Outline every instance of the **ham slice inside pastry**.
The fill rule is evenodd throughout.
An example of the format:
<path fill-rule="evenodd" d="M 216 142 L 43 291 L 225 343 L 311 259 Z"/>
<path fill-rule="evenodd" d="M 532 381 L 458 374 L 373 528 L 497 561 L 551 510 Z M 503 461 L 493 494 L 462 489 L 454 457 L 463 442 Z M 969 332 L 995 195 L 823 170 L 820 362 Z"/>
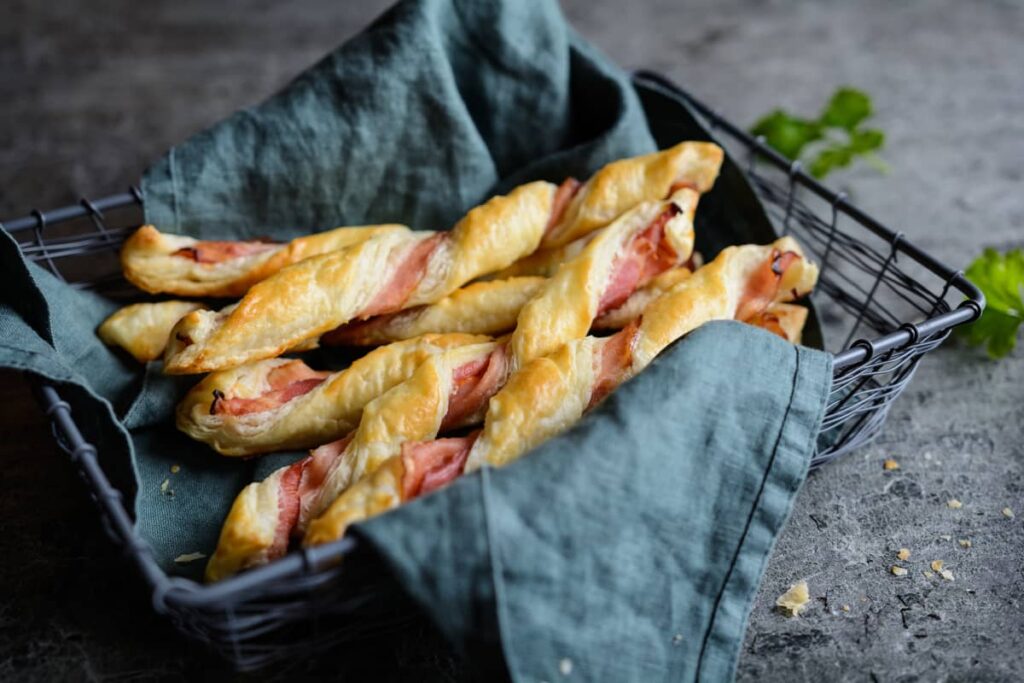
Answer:
<path fill-rule="evenodd" d="M 308 515 L 308 508 L 314 499 L 316 493 L 333 466 L 343 454 L 351 439 L 351 435 L 345 438 L 319 448 L 306 457 L 294 463 L 285 470 L 280 480 L 278 494 L 278 515 L 273 544 L 268 548 L 267 559 L 273 559 L 284 555 L 287 551 L 290 539 L 298 525 L 300 518 Z"/>
<path fill-rule="evenodd" d="M 403 469 L 401 483 L 401 496 L 403 501 L 407 501 L 441 488 L 460 476 L 463 472 L 470 450 L 480 434 L 478 430 L 464 437 L 444 438 L 431 441 L 403 444 L 401 457 Z"/>
<path fill-rule="evenodd" d="M 295 360 L 276 367 L 267 374 L 268 389 L 258 396 L 253 398 L 227 397 L 217 390 L 210 408 L 211 415 L 225 415 L 238 416 L 275 409 L 295 398 L 308 393 L 321 384 L 332 373 L 325 371 L 314 371 L 301 361 Z"/>
<path fill-rule="evenodd" d="M 650 282 L 656 276 L 677 265 L 678 255 L 665 238 L 665 227 L 669 221 L 682 211 L 676 204 L 670 204 L 644 231 L 634 236 L 613 262 L 611 277 L 599 301 L 597 316 L 622 305 L 634 291 Z"/>
<path fill-rule="evenodd" d="M 400 310 L 405 302 L 425 275 L 430 258 L 443 241 L 448 238 L 446 234 L 440 233 L 415 244 L 404 257 L 389 282 L 360 314 L 360 318 L 394 312 Z"/>
<path fill-rule="evenodd" d="M 440 426 L 440 431 L 445 431 L 463 424 L 486 405 L 488 400 L 503 386 L 507 374 L 508 364 L 508 356 L 504 346 L 500 346 L 485 358 L 462 365 L 453 372 L 452 387 L 449 397 L 447 410 Z"/>
<path fill-rule="evenodd" d="M 781 252 L 777 249 L 773 249 L 770 256 L 750 279 L 746 284 L 736 312 L 735 319 L 745 323 L 762 312 L 776 299 L 783 275 L 792 264 L 801 259 L 800 255 L 794 252 Z"/>
<path fill-rule="evenodd" d="M 549 234 L 561 220 L 568 208 L 569 204 L 582 187 L 582 183 L 573 177 L 568 177 L 557 189 L 553 200 L 551 216 L 545 230 L 545 235 Z"/>
<path fill-rule="evenodd" d="M 587 408 L 588 410 L 603 399 L 620 384 L 624 375 L 632 364 L 633 350 L 637 337 L 640 319 L 636 319 L 628 326 L 606 340 L 599 354 L 595 359 L 595 378 Z"/>
<path fill-rule="evenodd" d="M 172 255 L 188 258 L 198 263 L 207 264 L 217 264 L 237 258 L 258 254 L 280 248 L 280 244 L 272 241 L 199 241 L 192 246 L 179 249 Z"/>

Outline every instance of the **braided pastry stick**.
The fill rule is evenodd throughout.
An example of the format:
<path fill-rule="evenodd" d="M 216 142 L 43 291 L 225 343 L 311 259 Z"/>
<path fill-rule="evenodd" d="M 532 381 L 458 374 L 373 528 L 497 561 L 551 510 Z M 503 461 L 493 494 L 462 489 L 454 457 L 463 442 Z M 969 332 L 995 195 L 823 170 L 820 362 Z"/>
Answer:
<path fill-rule="evenodd" d="M 562 246 L 606 225 L 634 206 L 645 201 L 664 199 L 681 187 L 688 187 L 700 193 L 709 191 L 716 179 L 724 156 L 722 149 L 713 143 L 701 142 L 683 142 L 669 149 L 641 156 L 614 161 L 603 167 L 581 186 L 569 180 L 562 187 L 562 195 L 571 194 L 571 198 L 560 220 L 547 231 L 540 247 L 546 249 Z"/>
<path fill-rule="evenodd" d="M 165 358 L 165 372 L 176 374 L 212 371 L 274 356 L 350 321 L 435 302 L 476 277 L 504 267 L 535 249 L 552 215 L 555 186 L 545 182 L 536 182 L 518 187 L 506 196 L 497 196 L 470 211 L 450 232 L 440 233 L 425 231 L 386 233 L 342 250 L 306 259 L 253 286 L 234 308 L 220 312 L 196 311 L 184 317 L 175 328 Z"/>
<path fill-rule="evenodd" d="M 126 279 L 143 290 L 153 293 L 170 293 L 181 296 L 236 297 L 243 295 L 251 286 L 285 267 L 312 256 L 344 248 L 361 242 L 373 236 L 390 232 L 408 232 L 408 227 L 393 224 L 353 227 L 344 227 L 295 239 L 285 244 L 260 240 L 240 241 L 204 241 L 185 236 L 160 233 L 152 224 L 143 226 L 127 239 L 121 250 L 121 262 Z"/>
<path fill-rule="evenodd" d="M 537 296 L 523 307 L 509 343 L 514 370 L 533 358 L 549 353 L 568 341 L 586 336 L 595 318 L 622 304 L 636 291 L 667 270 L 685 263 L 691 257 L 694 238 L 693 221 L 699 198 L 698 192 L 688 188 L 677 189 L 667 200 L 641 202 L 598 233 L 576 257 L 562 265 Z"/>
<path fill-rule="evenodd" d="M 483 430 L 466 437 L 403 445 L 401 456 L 393 456 L 338 497 L 325 513 L 309 524 L 303 543 L 313 546 L 340 538 L 350 524 L 387 510 L 441 486 L 463 473 L 487 464 L 503 466 L 571 425 L 617 386 L 642 370 L 669 344 L 705 322 L 719 318 L 761 322 L 769 319 L 764 312 L 776 303 L 792 300 L 810 291 L 817 279 L 817 267 L 805 260 L 797 243 L 785 237 L 766 247 L 750 246 L 726 248 L 713 262 L 695 272 L 646 307 L 641 318 L 609 338 L 586 337 L 569 342 L 550 355 L 534 359 L 513 375 L 490 401 Z M 770 317 L 782 332 L 798 320 L 801 327 L 805 317 L 782 310 Z"/>
<path fill-rule="evenodd" d="M 459 347 L 489 341 L 484 335 L 453 334 L 428 334 L 379 348 L 356 360 L 346 369 L 332 373 L 315 371 L 298 359 L 269 359 L 210 374 L 188 392 L 177 408 L 177 428 L 197 440 L 206 443 L 224 456 L 245 456 L 274 451 L 313 447 L 342 437 L 357 426 L 363 409 L 370 401 L 411 377 L 418 366 L 431 356 Z"/>
<path fill-rule="evenodd" d="M 106 344 L 123 348 L 137 360 L 144 363 L 159 358 L 163 355 L 170 332 L 179 319 L 192 311 L 205 307 L 201 304 L 193 302 L 172 300 L 158 303 L 142 303 L 125 306 L 114 313 L 99 326 L 97 333 Z"/>
<path fill-rule="evenodd" d="M 207 567 L 207 580 L 217 580 L 240 570 L 268 562 L 286 552 L 290 537 L 301 536 L 309 520 L 318 516 L 350 486 L 402 451 L 403 444 L 431 439 L 452 428 L 479 423 L 489 400 L 505 382 L 518 349 L 524 361 L 555 340 L 584 336 L 593 318 L 638 288 L 690 256 L 693 239 L 692 222 L 698 195 L 690 189 L 681 189 L 669 201 L 641 203 L 599 234 L 579 256 L 564 265 L 520 314 L 517 329 L 509 341 L 455 348 L 427 359 L 407 380 L 368 404 L 353 435 L 320 447 L 305 459 L 245 488 L 237 497 L 225 521 L 218 546 Z M 551 322 L 550 315 L 564 317 L 564 322 Z"/>
<path fill-rule="evenodd" d="M 353 345 L 358 346 L 377 345 L 410 338 L 430 332 L 457 332 L 494 335 L 508 331 L 514 327 L 521 308 L 540 291 L 546 280 L 540 277 L 517 277 L 508 279 L 472 283 L 433 304 L 346 324 L 320 337 L 320 345 Z"/>
<path fill-rule="evenodd" d="M 571 177 L 559 187 L 559 200 L 568 204 L 562 220 L 549 229 L 539 250 L 490 275 L 485 279 L 504 279 L 523 276 L 552 277 L 561 264 L 574 258 L 586 247 L 596 231 L 638 203 L 665 198 L 681 187 L 688 187 L 700 193 L 710 190 L 717 176 L 723 156 L 722 150 L 712 143 L 686 142 L 661 152 L 612 162 L 601 169 L 582 186 Z"/>

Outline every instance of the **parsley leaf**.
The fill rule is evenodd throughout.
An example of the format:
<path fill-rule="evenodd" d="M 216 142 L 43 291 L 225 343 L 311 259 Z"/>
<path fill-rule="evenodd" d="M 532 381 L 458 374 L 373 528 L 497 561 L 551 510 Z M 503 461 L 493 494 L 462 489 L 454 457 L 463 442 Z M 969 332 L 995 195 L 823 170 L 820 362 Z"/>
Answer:
<path fill-rule="evenodd" d="M 820 139 L 822 135 L 821 127 L 814 122 L 793 117 L 782 110 L 778 108 L 757 122 L 751 130 L 754 135 L 764 136 L 766 143 L 777 150 L 789 159 L 796 159 L 807 144 Z"/>
<path fill-rule="evenodd" d="M 822 178 L 834 170 L 848 166 L 858 157 L 862 157 L 880 171 L 885 172 L 889 168 L 873 153 L 884 145 L 885 134 L 877 129 L 859 127 L 873 114 L 871 98 L 863 92 L 849 87 L 842 87 L 835 92 L 818 119 L 801 118 L 778 108 L 758 120 L 751 129 L 752 134 L 765 137 L 766 143 L 791 160 L 801 159 L 807 164 L 809 172 L 817 178 Z"/>
<path fill-rule="evenodd" d="M 859 124 L 872 115 L 872 106 L 870 98 L 863 92 L 849 87 L 844 87 L 838 89 L 833 95 L 820 118 L 821 124 L 831 127 L 841 128 L 854 133 Z"/>
<path fill-rule="evenodd" d="M 1017 249 L 1001 254 L 993 249 L 987 249 L 966 270 L 965 275 L 984 292 L 987 300 L 987 306 L 981 317 L 971 325 L 961 329 L 960 334 L 972 345 L 985 344 L 990 357 L 997 359 L 1009 354 L 1015 347 L 1018 328 L 1024 321 L 1024 301 L 1021 296 L 1024 285 L 1024 251 Z"/>

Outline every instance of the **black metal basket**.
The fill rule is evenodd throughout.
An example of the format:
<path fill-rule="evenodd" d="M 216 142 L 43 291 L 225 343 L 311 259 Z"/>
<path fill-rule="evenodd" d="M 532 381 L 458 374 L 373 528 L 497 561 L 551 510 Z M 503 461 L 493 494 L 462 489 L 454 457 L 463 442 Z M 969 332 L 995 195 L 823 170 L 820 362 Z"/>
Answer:
<path fill-rule="evenodd" d="M 910 380 L 922 356 L 941 344 L 955 326 L 978 319 L 984 307 L 984 295 L 958 271 L 951 269 L 852 205 L 844 194 L 831 191 L 803 172 L 799 163 L 793 163 L 654 73 L 639 76 L 679 93 L 723 140 L 730 155 L 746 163 L 749 178 L 781 233 L 794 235 L 822 270 L 814 298 L 827 339 L 843 339 L 834 349 L 833 387 L 812 466 L 818 466 L 864 444 L 878 433 L 893 402 Z M 356 542 L 350 538 L 293 553 L 276 562 L 210 586 L 168 576 L 158 567 L 146 543 L 138 536 L 121 497 L 98 463 L 96 450 L 83 436 L 55 386 L 38 384 L 38 397 L 52 424 L 58 444 L 70 455 L 89 487 L 111 538 L 124 549 L 151 589 L 154 608 L 171 619 L 181 632 L 210 646 L 243 670 L 366 637 L 407 619 L 408 611 L 378 577 L 362 570 L 359 562 L 337 562 L 355 550 Z M 77 287 L 92 289 L 112 296 L 137 295 L 121 278 L 116 256 L 120 243 L 139 224 L 142 196 L 134 187 L 130 192 L 45 212 L 37 211 L 3 225 L 17 237 L 25 255 Z"/>

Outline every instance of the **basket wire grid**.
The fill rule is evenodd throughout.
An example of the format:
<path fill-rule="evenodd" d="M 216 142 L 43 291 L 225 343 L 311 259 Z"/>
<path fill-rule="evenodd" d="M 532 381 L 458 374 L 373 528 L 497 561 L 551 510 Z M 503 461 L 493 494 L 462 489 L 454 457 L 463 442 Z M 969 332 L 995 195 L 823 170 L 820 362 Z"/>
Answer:
<path fill-rule="evenodd" d="M 817 467 L 868 442 L 878 433 L 892 404 L 911 379 L 921 358 L 944 341 L 954 326 L 975 320 L 984 308 L 984 296 L 962 273 L 941 263 L 854 206 L 845 195 L 827 189 L 794 164 L 659 75 L 643 73 L 637 76 L 680 94 L 724 143 L 735 162 L 745 164 L 748 177 L 780 232 L 793 235 L 822 269 L 813 298 L 827 339 L 843 340 L 834 350 L 833 385 L 812 467 Z M 274 563 L 209 586 L 164 574 L 135 528 L 119 491 L 115 490 L 98 462 L 97 453 L 72 418 L 71 408 L 53 384 L 37 383 L 38 398 L 52 424 L 55 438 L 76 465 L 99 508 L 108 535 L 124 549 L 152 591 L 153 608 L 168 617 L 186 635 L 211 647 L 240 669 L 252 669 L 383 632 L 409 620 L 409 607 L 379 575 L 362 569 L 366 563 L 337 561 L 358 548 L 351 536 L 329 545 L 297 551 Z M 140 222 L 141 193 L 134 187 L 128 192 L 46 212 L 36 210 L 3 226 L 16 237 L 24 254 L 73 286 L 120 298 L 142 298 L 121 277 L 116 255 L 120 244 Z"/>

